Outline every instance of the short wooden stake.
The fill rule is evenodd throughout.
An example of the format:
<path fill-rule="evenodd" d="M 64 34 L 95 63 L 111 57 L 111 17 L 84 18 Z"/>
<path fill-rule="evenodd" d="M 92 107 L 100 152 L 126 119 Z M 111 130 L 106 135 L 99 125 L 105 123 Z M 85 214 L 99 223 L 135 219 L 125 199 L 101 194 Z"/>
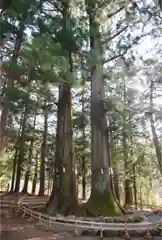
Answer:
<path fill-rule="evenodd" d="M 49 231 L 53 231 L 52 226 L 52 222 L 51 218 L 49 218 L 48 225 L 47 229 L 45 230 Z"/>
<path fill-rule="evenodd" d="M 153 238 L 149 230 L 150 229 L 147 229 L 145 237 L 145 239 L 149 239 L 147 240 L 152 239 L 153 239 Z"/>
<path fill-rule="evenodd" d="M 21 217 L 24 218 L 26 215 L 25 210 Z"/>
<path fill-rule="evenodd" d="M 34 225 L 37 226 L 41 225 L 41 212 L 39 215 L 38 222 Z"/>
<path fill-rule="evenodd" d="M 102 221 L 100 224 L 100 238 L 103 239 L 103 232 Z"/>
<path fill-rule="evenodd" d="M 30 217 L 28 220 L 29 222 L 33 220 L 33 215 L 31 210 Z"/>
<path fill-rule="evenodd" d="M 125 223 L 124 230 L 125 230 L 124 239 L 128 240 L 132 239 L 131 238 L 128 233 L 127 228 L 127 223 Z"/>
<path fill-rule="evenodd" d="M 78 236 L 78 232 L 77 219 L 75 223 L 75 228 L 74 235 L 77 236 Z"/>
<path fill-rule="evenodd" d="M 41 223 L 41 219 L 42 217 L 40 212 L 39 217 L 39 223 Z"/>
<path fill-rule="evenodd" d="M 18 214 L 21 210 L 21 208 L 19 204 L 15 212 L 16 215 L 18 215 Z"/>

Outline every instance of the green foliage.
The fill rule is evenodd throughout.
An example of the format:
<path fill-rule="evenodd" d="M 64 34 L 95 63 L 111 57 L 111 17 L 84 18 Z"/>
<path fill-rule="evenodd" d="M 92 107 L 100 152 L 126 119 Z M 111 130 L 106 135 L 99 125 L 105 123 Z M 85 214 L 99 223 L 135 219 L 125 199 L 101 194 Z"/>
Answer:
<path fill-rule="evenodd" d="M 149 97 L 149 90 L 150 81 L 148 74 L 153 80 L 155 85 L 154 96 L 154 123 L 157 131 L 160 144 L 162 139 L 161 132 L 161 104 L 159 100 L 161 96 L 161 63 L 159 55 L 154 48 L 154 56 L 147 58 L 147 54 L 138 49 L 142 41 L 147 41 L 144 36 L 149 34 L 157 40 L 157 36 L 161 36 L 161 27 L 159 27 L 159 17 L 158 9 L 152 4 L 143 6 L 142 0 L 139 6 L 135 6 L 129 1 L 94 1 L 93 14 L 97 12 L 95 21 L 100 25 L 101 50 L 89 52 L 90 42 L 88 18 L 84 1 L 71 1 L 70 15 L 66 26 L 63 14 L 63 1 L 38 1 L 33 0 L 27 1 L 21 1 L 13 0 L 13 4 L 3 15 L 0 28 L 1 34 L 6 36 L 2 54 L 6 74 L 2 75 L 2 83 L 0 87 L 2 102 L 7 95 L 9 103 L 9 130 L 7 139 L 11 146 L 0 162 L 0 177 L 9 180 L 12 170 L 13 152 L 19 145 L 16 140 L 20 137 L 18 130 L 22 124 L 22 113 L 28 104 L 28 119 L 25 128 L 24 161 L 23 166 L 25 170 L 29 156 L 30 141 L 34 141 L 32 153 L 34 165 L 38 151 L 38 172 L 40 168 L 41 150 L 43 134 L 43 106 L 49 105 L 49 111 L 46 170 L 52 180 L 55 155 L 58 89 L 59 85 L 65 82 L 75 89 L 72 100 L 73 116 L 73 135 L 75 147 L 76 165 L 79 182 L 85 173 L 88 184 L 91 166 L 91 157 L 90 100 L 90 89 L 91 71 L 98 71 L 91 66 L 103 63 L 103 79 L 105 87 L 105 98 L 102 102 L 108 124 L 109 146 L 112 167 L 117 169 L 117 174 L 122 188 L 125 177 L 133 181 L 133 166 L 135 166 L 138 190 L 141 183 L 146 189 L 150 187 L 149 183 L 159 176 L 157 161 L 150 128 L 149 118 L 145 117 L 150 110 Z M 13 60 L 13 54 L 22 25 L 24 26 L 23 39 L 17 59 Z M 14 80 L 14 87 L 5 89 L 6 82 Z M 124 169 L 124 153 L 127 153 L 127 170 Z M 35 129 L 33 125 L 33 117 L 36 113 L 37 119 Z M 148 22 L 149 11 L 154 13 Z M 123 136 L 126 140 L 125 150 L 123 146 Z M 83 169 L 83 157 L 85 162 L 85 169 Z M 32 168 L 31 179 L 35 173 Z M 3 101 L 0 108 L 3 109 Z M 149 21 L 149 30 L 147 29 Z"/>

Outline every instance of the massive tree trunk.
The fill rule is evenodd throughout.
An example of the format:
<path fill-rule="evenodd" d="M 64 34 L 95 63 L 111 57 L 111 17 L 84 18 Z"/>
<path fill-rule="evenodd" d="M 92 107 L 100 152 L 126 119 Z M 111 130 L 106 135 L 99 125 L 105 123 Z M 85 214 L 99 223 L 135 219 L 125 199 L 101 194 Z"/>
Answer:
<path fill-rule="evenodd" d="M 34 118 L 33 127 L 33 134 L 32 138 L 30 142 L 29 153 L 27 165 L 27 168 L 25 174 L 24 185 L 22 191 L 23 193 L 27 193 L 28 189 L 29 178 L 30 178 L 31 165 L 33 153 L 34 140 L 35 134 L 36 117 L 36 116 L 35 114 Z"/>
<path fill-rule="evenodd" d="M 73 151 L 72 130 L 71 102 L 71 92 L 70 88 L 67 84 L 63 84 L 59 89 L 59 97 L 57 115 L 57 123 L 56 146 L 56 151 L 55 168 L 54 183 L 52 192 L 51 196 L 47 205 L 47 212 L 52 215 L 54 215 L 58 212 L 66 215 L 67 213 L 75 211 L 76 199 L 76 193 L 75 174 L 74 155 Z"/>
<path fill-rule="evenodd" d="M 75 213 L 75 208 L 77 204 L 76 183 L 75 169 L 74 152 L 73 145 L 72 122 L 72 114 L 71 110 L 72 106 L 72 99 L 70 86 L 66 83 L 59 86 L 59 96 L 57 114 L 57 123 L 56 146 L 55 173 L 54 178 L 53 190 L 46 209 L 49 214 L 54 215 L 59 212 L 65 215 L 71 213 L 69 214 Z M 70 15 L 69 6 L 69 1 L 60 1 L 60 4 L 62 4 L 63 30 L 68 34 L 71 29 Z M 69 73 L 73 73 L 72 55 L 70 50 L 65 43 L 63 38 L 63 42 L 61 42 L 63 50 L 63 54 L 69 63 Z"/>
<path fill-rule="evenodd" d="M 45 160 L 47 156 L 47 144 L 48 128 L 48 106 L 44 106 L 44 127 L 43 140 L 41 148 L 41 156 L 40 173 L 40 181 L 39 196 L 43 196 L 45 191 Z"/>
<path fill-rule="evenodd" d="M 12 88 L 14 83 L 14 79 L 12 75 L 12 73 L 8 73 L 8 78 L 7 85 L 5 91 L 5 95 L 2 107 L 2 111 L 0 121 L 0 152 L 4 149 L 5 145 L 6 130 L 8 118 L 9 106 L 9 98 L 8 94 L 10 93 L 11 88 Z M 19 31 L 18 31 L 15 45 L 12 57 L 11 58 L 11 64 L 15 64 L 17 61 L 18 56 L 23 39 L 23 37 L 24 27 L 25 27 L 23 22 L 20 22 Z"/>
<path fill-rule="evenodd" d="M 91 191 L 91 195 L 86 205 L 88 212 L 94 215 L 96 214 L 99 215 L 108 216 L 106 215 L 112 216 L 121 214 L 121 210 L 118 206 L 111 188 L 111 181 L 109 168 L 110 168 L 109 156 L 108 141 L 108 133 L 107 122 L 105 114 L 106 113 L 104 105 L 105 97 L 105 93 L 103 77 L 102 55 L 99 29 L 99 25 L 97 21 L 97 7 L 96 1 L 87 1 L 86 0 L 87 12 L 89 16 L 90 32 L 90 36 L 91 54 L 94 54 L 96 57 L 96 61 L 91 68 L 91 129 L 92 137 L 91 141 L 92 163 L 92 170 Z"/>

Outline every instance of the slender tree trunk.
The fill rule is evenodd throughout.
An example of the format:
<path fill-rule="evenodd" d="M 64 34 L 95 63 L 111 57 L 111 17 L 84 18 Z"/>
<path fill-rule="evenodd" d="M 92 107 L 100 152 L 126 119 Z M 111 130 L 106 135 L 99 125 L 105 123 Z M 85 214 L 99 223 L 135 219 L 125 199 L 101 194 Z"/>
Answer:
<path fill-rule="evenodd" d="M 133 197 L 132 184 L 130 178 L 130 172 L 129 174 L 130 169 L 129 165 L 130 165 L 128 161 L 128 146 L 127 141 L 128 139 L 126 125 L 127 121 L 126 108 L 127 101 L 126 103 L 126 89 L 125 80 L 124 82 L 124 106 L 123 123 L 123 148 L 124 162 L 125 178 L 124 182 L 125 198 L 125 205 L 132 205 L 133 203 Z"/>
<path fill-rule="evenodd" d="M 38 155 L 37 153 L 35 160 L 35 167 L 34 176 L 32 182 L 32 194 L 35 194 L 36 188 L 37 179 L 38 173 Z"/>
<path fill-rule="evenodd" d="M 13 162 L 12 178 L 11 181 L 11 187 L 10 191 L 13 192 L 14 191 L 15 183 L 15 175 L 17 160 L 16 162 L 17 158 L 18 148 L 18 144 L 19 144 L 17 140 L 17 143 L 15 147 L 15 152 Z"/>
<path fill-rule="evenodd" d="M 104 105 L 105 99 L 105 93 L 103 77 L 102 54 L 100 39 L 99 26 L 96 20 L 97 16 L 97 5 L 95 0 L 93 1 L 86 1 L 87 11 L 89 17 L 90 37 L 91 53 L 95 54 L 98 58 L 91 68 L 91 134 L 91 138 L 92 166 L 91 194 L 89 201 L 86 203 L 87 211 L 91 214 L 96 215 L 96 214 L 104 216 L 110 215 L 112 216 L 121 214 L 121 211 L 118 206 L 111 188 L 111 181 L 109 168 L 110 168 L 109 154 L 108 143 L 108 133 L 107 122 L 105 113 L 106 113 Z"/>
<path fill-rule="evenodd" d="M 44 109 L 44 127 L 43 140 L 41 148 L 41 157 L 40 174 L 40 182 L 39 195 L 42 196 L 44 195 L 45 191 L 45 159 L 47 156 L 47 143 L 48 127 L 48 106 L 45 106 Z"/>
<path fill-rule="evenodd" d="M 85 144 L 86 139 L 85 128 L 85 77 L 83 74 L 83 82 L 82 99 L 82 142 L 83 146 L 82 157 L 82 199 L 85 200 L 86 200 L 86 164 L 85 159 L 86 161 L 85 156 L 85 149 L 86 145 L 85 147 L 86 142 Z"/>
<path fill-rule="evenodd" d="M 35 114 L 34 118 L 33 127 L 33 134 L 30 144 L 29 151 L 29 155 L 28 160 L 27 167 L 25 175 L 24 184 L 22 191 L 23 193 L 27 193 L 28 189 L 28 185 L 30 176 L 31 164 L 33 153 L 34 140 L 35 134 L 36 117 L 36 116 Z"/>
<path fill-rule="evenodd" d="M 22 170 L 22 163 L 24 162 L 25 146 L 25 133 L 28 117 L 29 110 L 30 106 L 29 107 L 30 95 L 31 90 L 32 74 L 32 69 L 29 69 L 28 81 L 29 83 L 28 89 L 28 93 L 26 99 L 26 104 L 24 112 L 24 116 L 22 125 L 22 129 L 20 138 L 19 151 L 17 162 L 16 178 L 15 189 L 14 191 L 17 192 L 19 192 L 20 187 L 20 183 Z"/>
<path fill-rule="evenodd" d="M 136 179 L 136 168 L 134 163 L 133 166 L 133 182 L 134 196 L 134 201 L 136 209 L 137 209 L 137 203 L 138 205 L 137 200 L 137 192 Z"/>
<path fill-rule="evenodd" d="M 155 148 L 157 160 L 158 163 L 161 176 L 162 176 L 162 148 L 159 141 L 155 126 L 153 116 L 154 112 L 153 99 L 153 94 L 154 84 L 152 79 L 150 86 L 150 119 L 152 134 L 153 136 L 153 140 Z"/>
<path fill-rule="evenodd" d="M 15 175 L 17 163 L 17 158 L 19 146 L 19 142 L 21 130 L 21 126 L 22 126 L 20 121 L 20 126 L 18 134 L 15 148 L 15 152 L 13 160 L 13 167 L 12 174 L 11 187 L 10 191 L 12 192 L 14 191 L 15 183 Z M 21 118 L 22 120 L 23 115 L 23 113 Z"/>
<path fill-rule="evenodd" d="M 118 173 L 119 175 L 118 170 L 117 163 L 116 165 L 113 169 L 114 175 L 114 187 L 115 195 L 119 203 L 120 203 L 120 191 L 119 184 L 119 180 Z"/>
<path fill-rule="evenodd" d="M 28 110 L 27 105 L 25 108 L 23 122 L 22 126 L 21 135 L 19 141 L 19 150 L 17 162 L 16 177 L 15 190 L 13 191 L 18 192 L 19 192 L 20 186 L 20 182 L 22 170 L 22 164 L 24 160 L 24 151 L 25 137 L 25 133 L 26 125 L 28 117 Z"/>
<path fill-rule="evenodd" d="M 0 121 L 0 152 L 2 151 L 5 145 L 5 141 L 6 131 L 7 123 L 9 108 L 9 100 L 8 95 L 10 91 L 10 90 L 13 86 L 14 82 L 12 75 L 12 73 L 9 73 L 8 76 L 9 80 L 8 78 L 5 94 L 4 101 L 3 103 L 1 116 Z M 17 62 L 17 60 L 21 45 L 23 40 L 24 25 L 25 24 L 21 22 L 19 27 L 19 31 L 18 31 L 15 45 L 12 57 L 11 58 L 11 64 L 13 64 Z"/>
<path fill-rule="evenodd" d="M 85 162 L 85 158 L 83 154 L 82 157 L 82 168 L 83 172 L 82 179 L 82 199 L 85 200 L 86 200 L 86 178 L 85 167 L 86 169 Z"/>

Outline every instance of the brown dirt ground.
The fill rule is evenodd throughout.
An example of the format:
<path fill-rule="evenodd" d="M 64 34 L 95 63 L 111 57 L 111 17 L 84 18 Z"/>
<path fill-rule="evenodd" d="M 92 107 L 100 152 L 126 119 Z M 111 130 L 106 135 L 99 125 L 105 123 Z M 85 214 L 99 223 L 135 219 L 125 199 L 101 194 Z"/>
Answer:
<path fill-rule="evenodd" d="M 37 222 L 32 220 L 32 222 L 27 219 L 28 218 L 23 218 L 20 216 L 16 216 L 11 205 L 12 204 L 8 205 L 0 204 L 0 239 L 3 240 L 56 240 L 95 240 L 100 239 L 99 237 L 89 236 L 85 237 L 87 236 L 76 237 L 72 234 L 66 232 L 64 233 L 60 231 L 62 229 L 59 229 L 59 232 L 55 232 L 49 231 L 44 227 L 37 224 Z M 3 199 L 7 200 L 11 203 L 16 205 L 17 202 L 19 198 L 23 196 L 22 194 L 4 194 L 0 193 L 0 200 L 4 200 Z M 104 238 L 105 240 L 108 239 L 110 240 L 110 238 Z M 157 240 L 159 240 L 158 237 Z M 117 239 L 120 240 L 122 239 Z"/>

